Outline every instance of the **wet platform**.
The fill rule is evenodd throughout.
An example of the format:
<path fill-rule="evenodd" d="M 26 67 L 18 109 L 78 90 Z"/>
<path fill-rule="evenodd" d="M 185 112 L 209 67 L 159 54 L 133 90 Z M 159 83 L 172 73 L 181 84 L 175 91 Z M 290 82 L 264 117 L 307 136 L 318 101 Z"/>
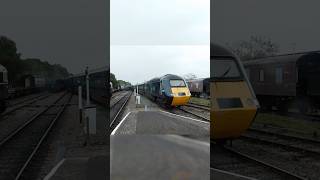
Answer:
<path fill-rule="evenodd" d="M 168 134 L 185 135 L 203 137 L 209 137 L 210 135 L 209 129 L 210 123 L 202 121 L 198 119 L 188 117 L 174 114 L 167 111 L 148 99 L 143 96 L 140 96 L 141 104 L 136 104 L 135 96 L 132 96 L 123 115 L 121 122 L 114 130 L 111 134 L 115 135 L 156 134 Z"/>
<path fill-rule="evenodd" d="M 212 168 L 210 169 L 211 179 L 214 180 L 258 180 L 256 179 L 247 177 L 237 174 L 229 172 L 216 169 Z"/>
<path fill-rule="evenodd" d="M 111 157 L 110 161 L 111 167 L 111 179 L 137 179 L 141 180 L 158 179 L 209 179 L 210 175 L 210 170 L 209 166 L 210 162 L 210 147 L 209 143 L 194 140 L 174 135 L 120 135 L 116 136 L 111 136 Z"/>

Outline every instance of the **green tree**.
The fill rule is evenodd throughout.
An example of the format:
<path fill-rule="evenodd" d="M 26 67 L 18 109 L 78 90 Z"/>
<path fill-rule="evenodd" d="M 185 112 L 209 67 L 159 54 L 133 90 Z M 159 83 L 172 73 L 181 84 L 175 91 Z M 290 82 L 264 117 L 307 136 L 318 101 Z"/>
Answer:
<path fill-rule="evenodd" d="M 131 84 L 132 83 L 122 80 L 118 80 L 118 85 L 120 86 L 127 87 L 125 86 L 130 86 Z"/>
<path fill-rule="evenodd" d="M 61 65 L 57 64 L 52 65 L 45 61 L 35 58 L 29 58 L 22 60 L 21 55 L 17 50 L 16 43 L 12 40 L 4 36 L 0 36 L 0 64 L 6 67 L 8 71 L 9 84 L 14 85 L 19 85 L 19 83 L 22 83 L 21 78 L 26 75 L 31 74 L 36 75 L 40 75 L 49 80 L 54 80 L 63 78 L 68 76 L 69 74 L 66 68 L 62 67 Z"/>
<path fill-rule="evenodd" d="M 17 52 L 16 43 L 12 40 L 4 36 L 0 36 L 0 64 L 6 67 L 8 71 L 8 74 L 9 82 L 11 82 L 15 81 L 15 79 L 19 78 L 19 72 L 21 72 L 23 68 L 22 64 L 19 63 L 20 59 L 20 54 Z"/>
<path fill-rule="evenodd" d="M 117 88 L 118 86 L 119 85 L 117 80 L 114 74 L 112 73 L 110 73 L 110 82 L 112 83 L 113 87 L 113 88 Z"/>

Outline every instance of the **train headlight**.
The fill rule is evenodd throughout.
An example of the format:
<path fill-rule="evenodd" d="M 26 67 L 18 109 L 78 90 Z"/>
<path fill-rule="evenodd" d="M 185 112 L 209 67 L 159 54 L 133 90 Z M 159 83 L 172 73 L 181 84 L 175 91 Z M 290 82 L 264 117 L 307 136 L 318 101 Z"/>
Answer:
<path fill-rule="evenodd" d="M 257 99 L 247 98 L 246 103 L 248 106 L 254 106 L 259 107 L 259 101 L 258 103 Z"/>
<path fill-rule="evenodd" d="M 246 102 L 247 106 L 255 106 L 255 103 L 253 99 L 251 98 L 247 98 Z"/>

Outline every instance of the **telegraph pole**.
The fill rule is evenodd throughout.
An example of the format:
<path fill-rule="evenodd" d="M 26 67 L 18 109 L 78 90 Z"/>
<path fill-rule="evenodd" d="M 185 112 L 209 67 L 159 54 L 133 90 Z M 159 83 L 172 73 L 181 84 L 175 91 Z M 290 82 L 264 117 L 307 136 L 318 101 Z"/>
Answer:
<path fill-rule="evenodd" d="M 89 106 L 90 104 L 90 99 L 89 84 L 89 77 L 88 66 L 87 66 L 85 71 L 86 79 L 86 105 Z"/>

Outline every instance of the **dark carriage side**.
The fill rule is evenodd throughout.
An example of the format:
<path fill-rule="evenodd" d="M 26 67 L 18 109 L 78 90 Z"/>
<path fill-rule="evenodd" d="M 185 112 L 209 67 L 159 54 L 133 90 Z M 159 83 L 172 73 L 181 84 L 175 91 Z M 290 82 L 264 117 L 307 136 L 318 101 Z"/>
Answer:
<path fill-rule="evenodd" d="M 274 104 L 278 110 L 287 111 L 289 107 L 298 107 L 301 112 L 305 113 L 310 109 L 319 107 L 319 102 L 320 88 L 317 82 L 319 78 L 316 74 L 320 74 L 320 55 L 317 53 L 311 52 L 309 53 L 300 53 L 274 56 L 252 60 L 245 61 L 244 64 L 247 73 L 253 87 L 260 102 L 264 108 L 271 109 Z"/>

